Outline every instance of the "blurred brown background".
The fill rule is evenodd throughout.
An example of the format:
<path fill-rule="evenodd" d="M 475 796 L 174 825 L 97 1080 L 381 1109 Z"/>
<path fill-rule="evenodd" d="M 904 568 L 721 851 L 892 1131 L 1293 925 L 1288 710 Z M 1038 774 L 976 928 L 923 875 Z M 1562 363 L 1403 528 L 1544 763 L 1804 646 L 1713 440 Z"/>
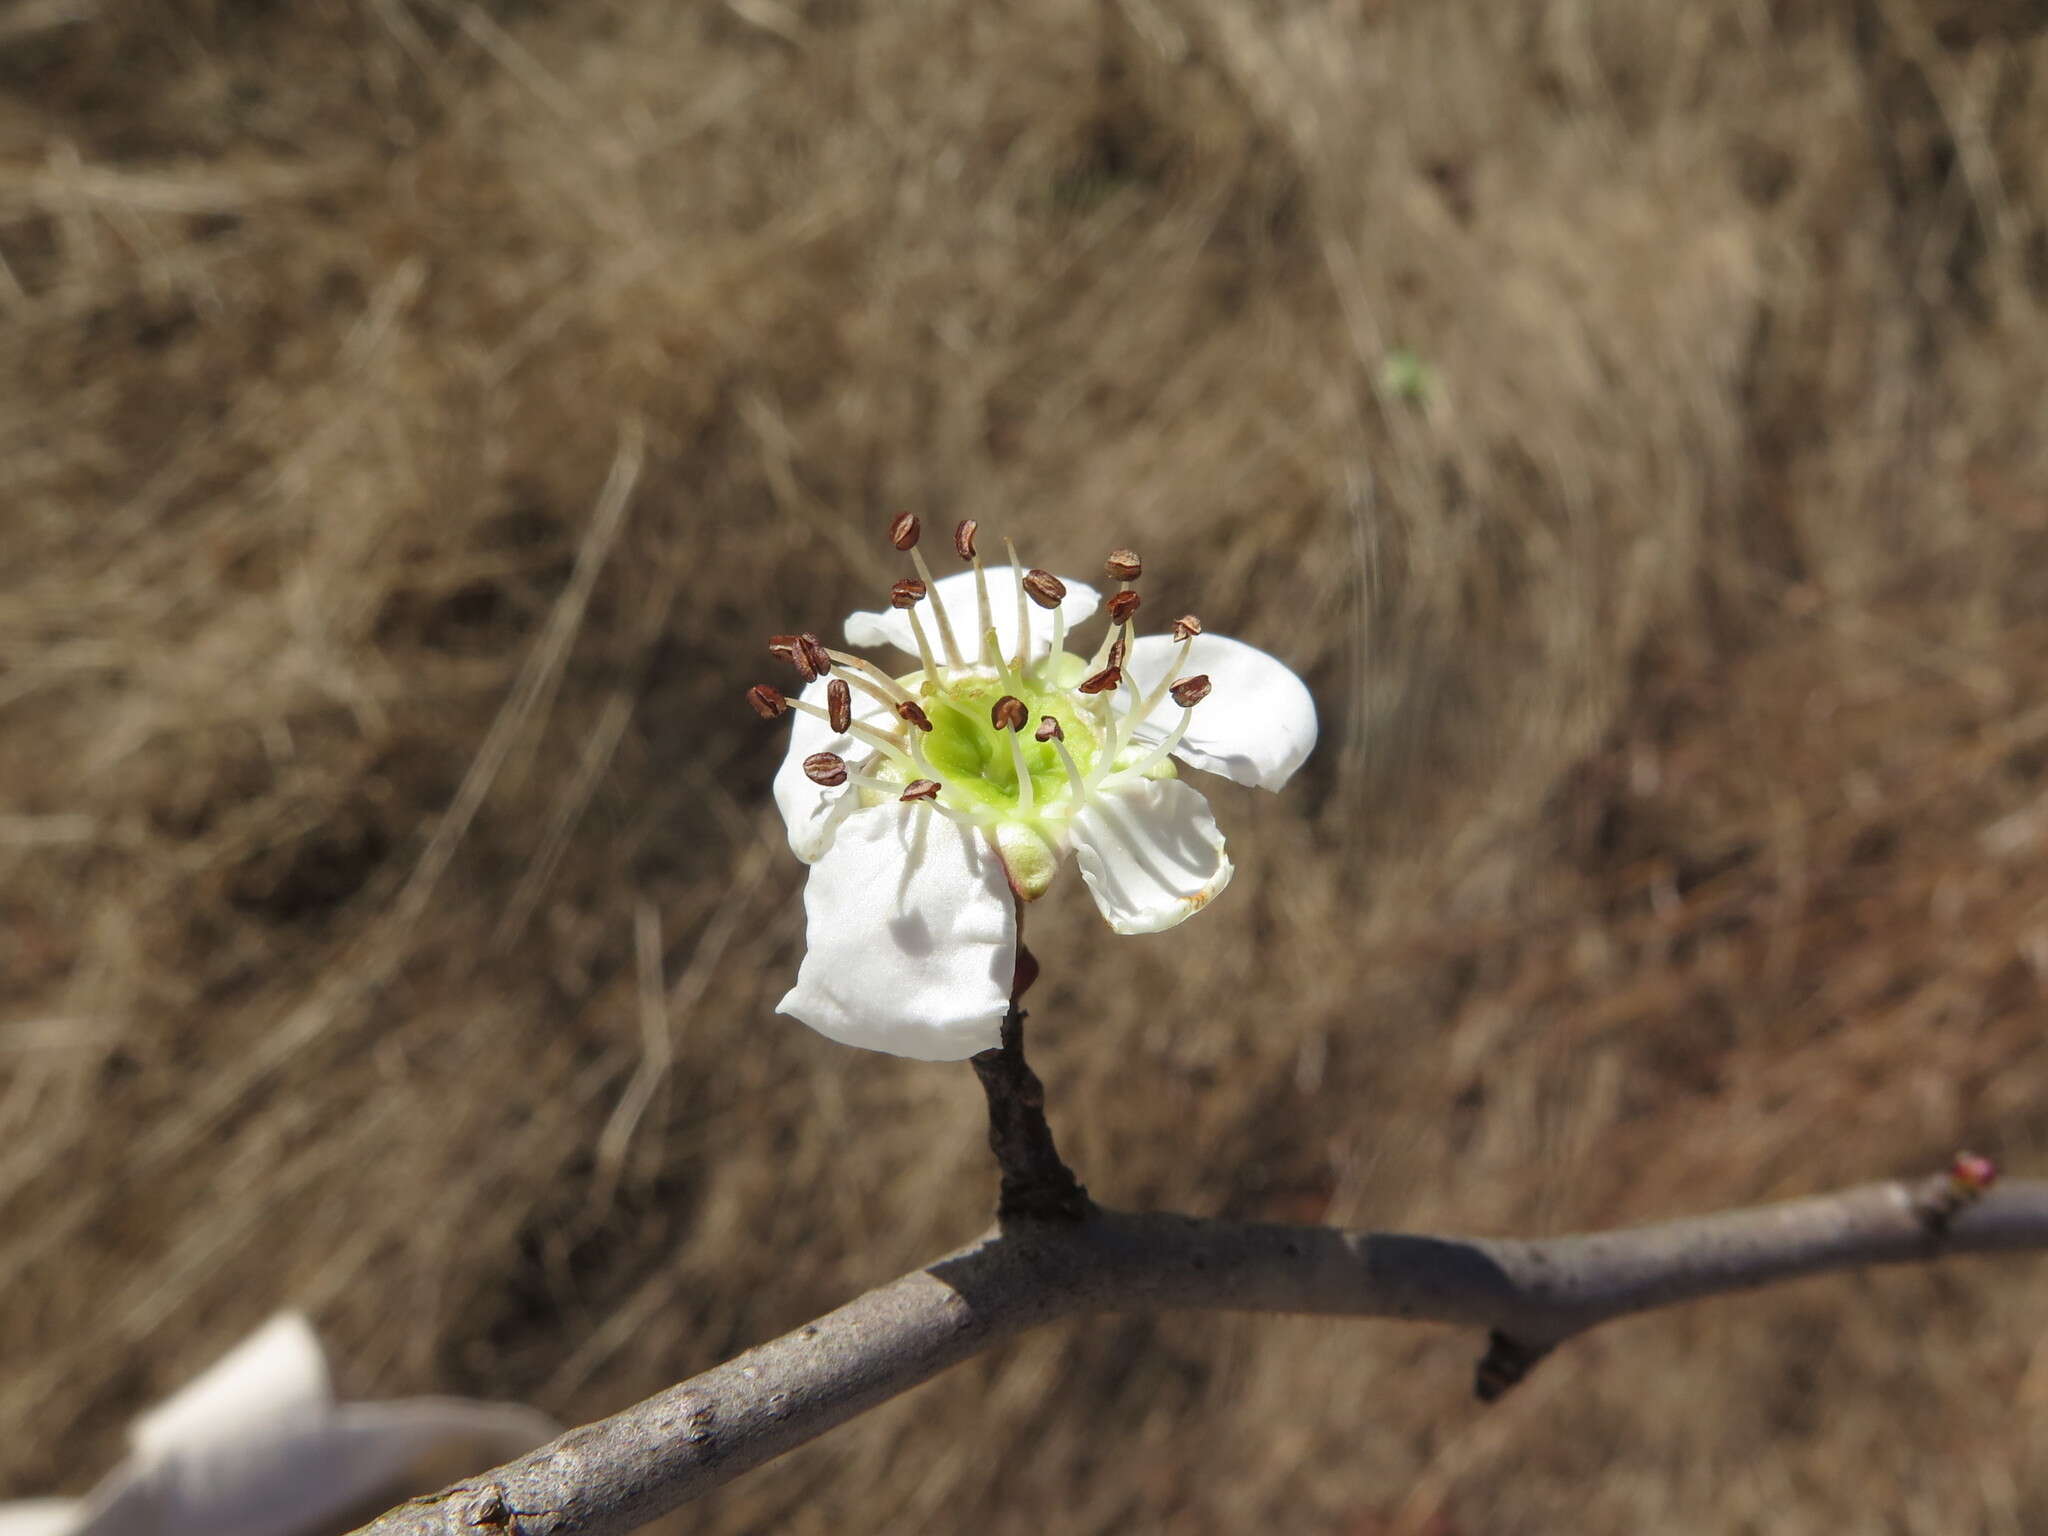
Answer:
<path fill-rule="evenodd" d="M 80 1489 L 116 1456 L 125 1419 L 288 1302 L 315 1314 L 352 1395 L 463 1391 L 591 1418 L 790 1326 L 978 1231 L 993 1187 L 972 1073 L 839 1049 L 771 1012 L 800 954 L 800 879 L 765 794 L 780 735 L 744 707 L 769 631 L 836 626 L 898 571 L 880 530 L 898 508 L 1014 534 L 1033 562 L 1087 577 L 1113 542 L 1143 551 L 1151 599 L 1276 652 L 1318 689 L 1324 744 L 1283 796 L 1214 790 L 1241 872 L 1213 914 L 1160 938 L 1114 939 L 1071 876 L 1034 912 L 1036 1055 L 1069 1156 L 1110 1204 L 1526 1235 L 1696 1211 L 1934 1166 L 1964 1143 L 2037 1173 L 2048 1158 L 2048 703 L 2048 5 L 1924 0 L 1030 0 L 581 0 L 15 0 L 0 20 L 0 1491 Z M 1474 1338 L 1386 1325 L 1179 1316 L 1063 1326 L 961 1370 L 700 1505 L 702 1532 L 2009 1532 L 2048 1529 L 2048 1365 L 2037 1264 L 1980 1262 L 1818 1281 L 1622 1324 L 1573 1346 L 1492 1411 L 1468 1400 Z"/>

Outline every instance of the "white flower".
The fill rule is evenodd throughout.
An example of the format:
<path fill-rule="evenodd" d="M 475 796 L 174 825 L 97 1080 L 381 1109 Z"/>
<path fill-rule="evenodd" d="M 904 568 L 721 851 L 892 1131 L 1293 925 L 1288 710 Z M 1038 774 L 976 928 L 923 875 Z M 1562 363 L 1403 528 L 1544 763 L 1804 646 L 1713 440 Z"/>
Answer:
<path fill-rule="evenodd" d="M 911 552 L 921 578 L 897 583 L 889 609 L 851 614 L 844 631 L 853 646 L 896 646 L 919 664 L 898 675 L 804 635 L 770 642 L 807 680 L 796 699 L 759 685 L 748 697 L 765 718 L 794 711 L 790 744 L 773 786 L 794 853 L 812 866 L 805 895 L 809 942 L 796 983 L 778 1007 L 836 1041 L 927 1060 L 960 1059 L 997 1045 L 1015 974 L 1019 903 L 1041 896 L 1070 852 L 1106 921 L 1119 933 L 1161 932 L 1199 911 L 1226 886 L 1233 870 L 1203 796 L 1179 781 L 1172 760 L 1275 791 L 1303 762 L 1317 739 L 1315 707 L 1301 679 L 1273 657 L 1181 618 L 1164 634 L 1135 637 L 1137 556 L 1118 550 L 1105 567 L 1122 588 L 1110 601 L 1111 624 L 1089 660 L 1067 651 L 1069 633 L 1101 604 L 1095 589 L 1016 564 L 984 569 L 974 554 L 974 524 L 962 523 L 954 544 L 973 569 L 936 581 L 916 550 L 917 520 L 903 515 L 891 526 L 892 543 Z"/>
<path fill-rule="evenodd" d="M 524 1407 L 451 1398 L 422 1398 L 385 1402 L 337 1402 L 319 1341 L 302 1313 L 277 1315 L 194 1381 L 138 1419 L 131 1431 L 132 1454 L 84 1498 L 0 1502 L 0 1536 L 301 1536 L 308 1531 L 338 1529 L 372 1509 L 424 1492 L 474 1467 L 522 1454 L 557 1433 L 546 1417 Z"/>

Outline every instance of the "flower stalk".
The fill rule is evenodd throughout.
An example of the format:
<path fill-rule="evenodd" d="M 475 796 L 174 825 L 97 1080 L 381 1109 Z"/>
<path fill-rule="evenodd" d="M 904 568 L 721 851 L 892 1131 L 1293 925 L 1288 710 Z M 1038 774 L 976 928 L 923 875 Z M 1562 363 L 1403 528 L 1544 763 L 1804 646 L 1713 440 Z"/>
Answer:
<path fill-rule="evenodd" d="M 1002 1023 L 999 1046 L 975 1054 L 970 1060 L 986 1094 L 990 1121 L 989 1142 L 1002 1176 L 996 1217 L 1000 1223 L 1016 1220 L 1073 1223 L 1086 1219 L 1095 1209 L 1086 1191 L 1059 1154 L 1047 1120 L 1043 1084 L 1025 1058 L 1023 1033 L 1026 1016 L 1020 999 L 1038 973 L 1035 957 L 1020 943 L 1009 1009 Z"/>

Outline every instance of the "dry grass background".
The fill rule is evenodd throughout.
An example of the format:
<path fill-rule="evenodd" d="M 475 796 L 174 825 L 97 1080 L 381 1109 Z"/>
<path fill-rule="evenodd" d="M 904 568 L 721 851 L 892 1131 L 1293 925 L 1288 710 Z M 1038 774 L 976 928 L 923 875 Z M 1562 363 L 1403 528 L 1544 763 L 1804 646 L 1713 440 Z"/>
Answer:
<path fill-rule="evenodd" d="M 1525 1234 L 1693 1211 L 1927 1166 L 1965 1142 L 2037 1172 L 2048 1159 L 2048 704 L 2048 9 L 2010 3 L 1555 0 L 726 0 L 723 4 L 429 0 L 17 0 L 0 29 L 0 1488 L 79 1488 L 115 1455 L 124 1419 L 283 1303 L 311 1308 L 353 1394 L 469 1391 L 589 1418 L 788 1326 L 976 1231 L 992 1190 L 972 1074 L 842 1051 L 769 1012 L 797 962 L 800 877 L 766 805 L 776 739 L 740 703 L 770 630 L 827 626 L 895 573 L 878 531 L 898 507 L 1014 533 L 1040 563 L 1085 574 L 1113 541 L 1145 552 L 1148 590 L 1296 663 L 1324 701 L 1325 746 L 1284 796 L 1218 795 L 1242 869 L 1216 914 L 1154 940 L 1112 940 L 1074 884 L 1035 909 L 1037 1054 L 1070 1155 L 1112 1204 Z M 1473 1339 L 1399 1327 L 1196 1317 L 1062 1327 L 958 1372 L 701 1505 L 698 1531 L 2007 1532 L 2048 1529 L 2048 1367 L 2037 1266 L 2011 1262 L 1835 1279 L 1621 1325 L 1571 1348 L 1493 1411 L 1467 1401 Z M 1430 369 L 1419 397 L 1388 375 L 1401 348 Z"/>

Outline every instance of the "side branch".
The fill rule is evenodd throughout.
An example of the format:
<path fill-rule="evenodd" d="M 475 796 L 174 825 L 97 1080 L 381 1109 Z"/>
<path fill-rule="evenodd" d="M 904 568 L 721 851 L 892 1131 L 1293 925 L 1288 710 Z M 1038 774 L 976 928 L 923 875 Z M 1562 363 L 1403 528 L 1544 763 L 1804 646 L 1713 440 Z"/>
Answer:
<path fill-rule="evenodd" d="M 1481 1371 L 1481 1391 L 1499 1390 L 1556 1344 L 1609 1318 L 1821 1272 L 1966 1254 L 2048 1250 L 2048 1181 L 2007 1181 L 1983 1194 L 1949 1174 L 1921 1182 L 1869 1184 L 1835 1194 L 1643 1227 L 1533 1241 L 1468 1239 L 1231 1222 L 1090 1210 L 1081 1220 L 1013 1222 L 972 1245 L 603 1421 L 577 1429 L 525 1457 L 395 1510 L 359 1530 L 356 1536 L 619 1536 L 995 1344 L 1054 1318 L 1090 1313 L 1199 1308 L 1449 1322 L 1488 1329 L 1494 1342 Z"/>

